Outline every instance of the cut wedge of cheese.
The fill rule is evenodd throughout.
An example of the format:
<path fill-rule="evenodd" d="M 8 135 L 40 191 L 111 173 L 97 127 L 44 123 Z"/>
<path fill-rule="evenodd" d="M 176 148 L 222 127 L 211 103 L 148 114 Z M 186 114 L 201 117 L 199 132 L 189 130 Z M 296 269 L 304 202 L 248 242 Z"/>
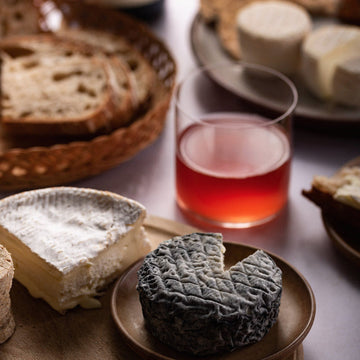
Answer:
<path fill-rule="evenodd" d="M 27 288 L 32 296 L 46 300 L 54 309 L 62 313 L 79 304 L 87 309 L 100 306 L 99 300 L 95 298 L 103 288 L 113 280 L 132 263 L 147 254 L 152 248 L 142 226 L 146 214 L 145 207 L 134 201 L 113 193 L 88 189 L 68 187 L 56 187 L 25 192 L 8 197 L 0 201 L 0 241 L 12 254 L 15 267 L 15 278 Z"/>
<path fill-rule="evenodd" d="M 297 71 L 299 64 L 301 44 L 305 36 L 311 31 L 312 25 L 310 17 L 306 10 L 300 6 L 289 2 L 279 1 L 255 1 L 244 7 L 240 10 L 237 19 L 238 35 L 243 59 L 246 61 L 268 66 L 286 74 L 291 74 Z"/>
<path fill-rule="evenodd" d="M 348 60 L 341 63 L 336 66 L 333 81 L 333 95 L 335 102 L 351 106 L 360 107 L 360 49 L 357 57 Z"/>
<path fill-rule="evenodd" d="M 301 69 L 304 81 L 311 92 L 322 99 L 332 99 L 334 95 L 334 90 L 337 86 L 337 93 L 341 91 L 341 79 L 337 78 L 336 82 L 334 82 L 334 75 L 337 69 L 341 69 L 347 61 L 360 56 L 360 28 L 355 26 L 341 25 L 330 25 L 321 27 L 311 33 L 305 40 L 302 47 L 302 62 Z M 346 97 L 348 93 L 344 93 L 341 98 Z M 351 85 L 350 88 L 352 88 L 357 85 Z"/>

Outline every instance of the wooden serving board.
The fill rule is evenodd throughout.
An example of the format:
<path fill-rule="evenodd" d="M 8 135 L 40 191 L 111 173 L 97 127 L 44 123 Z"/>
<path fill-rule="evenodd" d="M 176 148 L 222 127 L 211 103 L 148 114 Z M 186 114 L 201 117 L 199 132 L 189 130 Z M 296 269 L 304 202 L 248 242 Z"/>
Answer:
<path fill-rule="evenodd" d="M 110 302 L 113 286 L 110 286 L 101 298 L 102 308 L 90 310 L 78 308 L 68 311 L 65 315 L 61 315 L 54 310 L 43 300 L 31 297 L 25 288 L 15 280 L 11 291 L 12 307 L 16 325 L 15 333 L 9 340 L 0 346 L 0 360 L 42 360 L 46 359 L 57 360 L 84 360 L 99 359 L 110 360 L 114 359 L 125 360 L 137 360 L 142 359 L 128 347 L 121 337 L 111 315 Z M 154 243 L 158 243 L 173 236 L 197 231 L 192 227 L 156 217 L 150 216 L 147 220 L 145 225 L 147 233 Z M 302 346 L 300 346 L 295 353 L 283 360 L 303 360 Z"/>

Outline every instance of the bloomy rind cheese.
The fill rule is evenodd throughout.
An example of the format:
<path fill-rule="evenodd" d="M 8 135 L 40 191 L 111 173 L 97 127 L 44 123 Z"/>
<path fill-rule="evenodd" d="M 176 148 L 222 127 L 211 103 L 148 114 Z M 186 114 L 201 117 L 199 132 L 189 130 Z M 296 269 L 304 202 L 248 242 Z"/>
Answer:
<path fill-rule="evenodd" d="M 98 307 L 101 303 L 95 298 L 104 287 L 117 277 L 133 262 L 144 256 L 151 250 L 151 243 L 146 237 L 142 224 L 146 215 L 146 209 L 137 202 L 110 192 L 71 187 L 56 187 L 24 192 L 8 197 L 0 201 L 0 241 L 12 252 L 15 268 L 15 278 L 27 288 L 32 296 L 42 298 L 48 302 L 53 308 L 61 313 L 80 304 L 84 307 Z"/>
<path fill-rule="evenodd" d="M 297 71 L 300 63 L 300 55 L 302 39 L 311 31 L 312 25 L 310 17 L 306 10 L 302 7 L 293 3 L 282 1 L 254 1 L 244 6 L 239 12 L 237 16 L 237 27 L 239 40 L 242 54 L 242 58 L 246 61 L 270 67 L 286 74 L 292 74 Z"/>
<path fill-rule="evenodd" d="M 10 291 L 14 274 L 14 268 L 11 256 L 4 246 L 0 245 L 0 344 L 6 341 L 13 333 L 15 329 L 15 322 L 12 314 L 11 307 Z"/>
<path fill-rule="evenodd" d="M 194 233 L 163 242 L 157 249 L 146 256 L 142 265 L 138 272 L 138 283 L 137 288 L 147 328 L 158 339 L 179 351 L 199 355 L 206 355 L 226 351 L 231 351 L 239 347 L 259 341 L 269 330 L 276 321 L 279 310 L 282 288 L 282 280 L 281 271 L 267 254 L 260 250 L 234 265 L 228 271 L 224 270 L 223 254 L 225 250 L 223 246 L 221 234 Z"/>
<path fill-rule="evenodd" d="M 360 46 L 359 51 L 358 57 L 355 57 L 341 63 L 336 66 L 333 79 L 333 97 L 335 102 L 349 106 L 360 107 Z"/>
<path fill-rule="evenodd" d="M 360 51 L 360 28 L 356 26 L 334 24 L 320 27 L 309 34 L 304 41 L 302 46 L 301 63 L 301 71 L 305 85 L 313 94 L 322 99 L 332 100 L 334 95 L 334 80 L 334 75 L 338 66 L 354 58 L 359 57 Z"/>

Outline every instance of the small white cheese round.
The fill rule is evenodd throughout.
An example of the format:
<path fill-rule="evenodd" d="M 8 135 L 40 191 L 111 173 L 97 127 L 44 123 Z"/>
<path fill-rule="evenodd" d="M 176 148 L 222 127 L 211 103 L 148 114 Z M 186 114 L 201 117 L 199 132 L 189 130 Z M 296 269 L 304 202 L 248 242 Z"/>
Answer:
<path fill-rule="evenodd" d="M 237 16 L 237 23 L 238 35 L 243 58 L 246 61 L 268 66 L 286 74 L 292 74 L 296 72 L 299 65 L 301 44 L 305 36 L 311 31 L 312 25 L 310 17 L 306 10 L 300 6 L 295 4 L 283 1 L 257 1 L 243 7 L 239 12 Z"/>
<path fill-rule="evenodd" d="M 301 70 L 305 84 L 313 94 L 323 99 L 332 99 L 334 94 L 335 86 L 337 89 L 337 98 L 342 98 L 348 96 L 346 91 L 340 97 L 339 93 L 342 86 L 339 82 L 343 81 L 338 78 L 335 84 L 334 75 L 337 68 L 349 60 L 360 56 L 360 28 L 356 26 L 342 25 L 337 24 L 320 27 L 307 36 L 303 43 L 302 50 L 302 59 Z M 356 86 L 355 82 L 360 81 L 355 78 L 346 80 L 354 83 L 350 86 Z"/>
<path fill-rule="evenodd" d="M 359 52 L 359 56 L 348 60 L 341 63 L 336 66 L 333 81 L 333 96 L 335 102 L 350 106 L 360 107 L 360 50 Z"/>

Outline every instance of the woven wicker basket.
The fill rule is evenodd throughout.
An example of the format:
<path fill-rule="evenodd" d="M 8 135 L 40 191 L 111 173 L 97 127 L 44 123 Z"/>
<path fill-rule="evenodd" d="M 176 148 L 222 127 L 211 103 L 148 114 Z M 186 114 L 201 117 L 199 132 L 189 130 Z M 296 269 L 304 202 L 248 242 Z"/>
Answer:
<path fill-rule="evenodd" d="M 147 112 L 133 122 L 128 127 L 120 128 L 107 135 L 102 135 L 86 141 L 74 141 L 66 143 L 50 144 L 39 146 L 30 139 L 12 139 L 0 132 L 0 191 L 11 191 L 64 184 L 92 176 L 113 167 L 130 158 L 150 144 L 157 138 L 163 129 L 175 82 L 176 74 L 176 65 L 174 60 L 164 44 L 158 39 L 142 24 L 120 13 L 88 5 L 82 5 L 77 2 L 62 2 L 45 2 L 43 20 L 60 8 L 66 21 L 70 24 L 85 28 L 89 27 L 111 32 L 124 37 L 149 61 L 157 75 L 157 84 L 153 84 L 156 89 L 150 106 Z"/>

